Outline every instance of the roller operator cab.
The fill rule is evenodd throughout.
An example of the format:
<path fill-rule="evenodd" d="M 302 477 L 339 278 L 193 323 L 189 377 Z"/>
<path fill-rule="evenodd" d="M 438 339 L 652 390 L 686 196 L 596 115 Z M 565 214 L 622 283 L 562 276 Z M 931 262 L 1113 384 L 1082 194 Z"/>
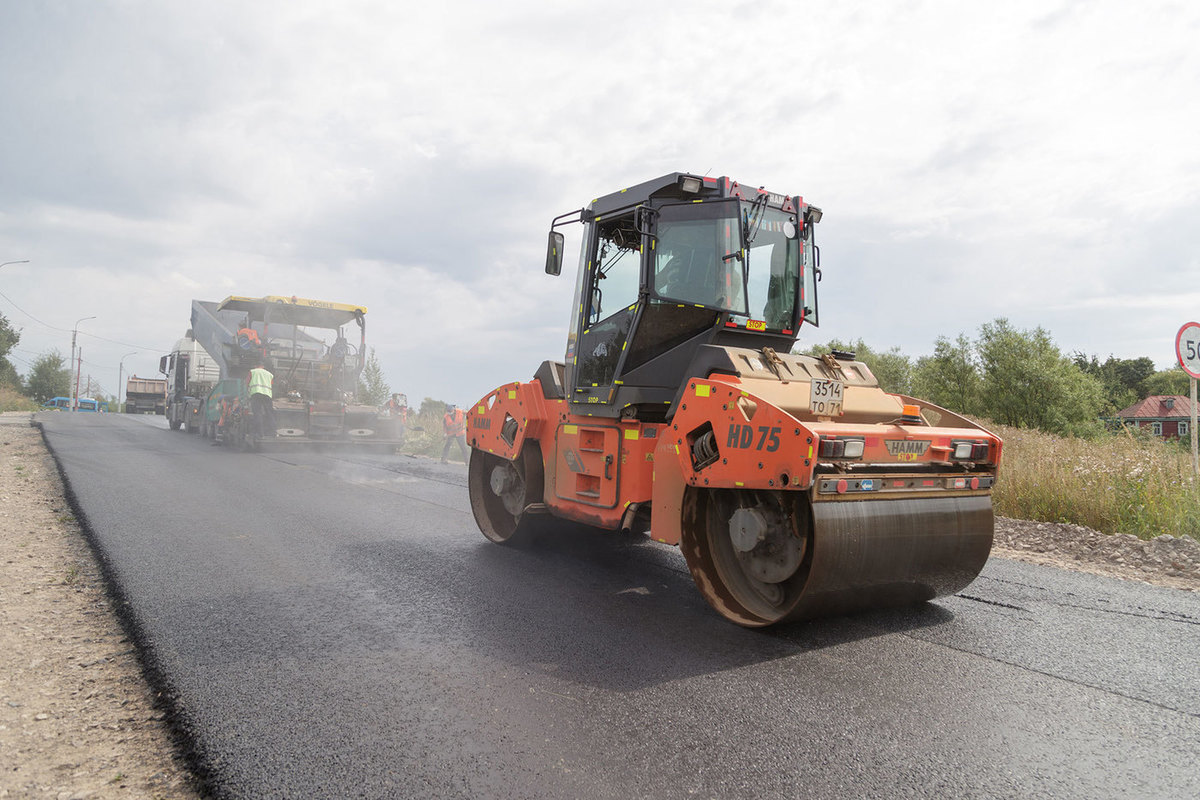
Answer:
<path fill-rule="evenodd" d="M 563 224 L 582 224 L 583 238 L 565 360 L 543 362 L 531 381 L 504 385 L 481 399 L 469 414 L 469 493 L 476 520 L 487 538 L 503 544 L 523 543 L 558 517 L 606 530 L 633 530 L 681 548 L 699 590 L 719 614 L 746 627 L 920 602 L 958 591 L 975 579 L 990 553 L 993 524 L 991 497 L 1003 445 L 998 437 L 957 414 L 910 397 L 884 393 L 867 366 L 838 351 L 820 358 L 790 353 L 802 325 L 816 325 L 820 261 L 814 233 L 822 212 L 801 198 L 748 187 L 731 180 L 675 173 L 598 199 L 553 221 L 545 270 L 557 276 L 562 266 Z"/>

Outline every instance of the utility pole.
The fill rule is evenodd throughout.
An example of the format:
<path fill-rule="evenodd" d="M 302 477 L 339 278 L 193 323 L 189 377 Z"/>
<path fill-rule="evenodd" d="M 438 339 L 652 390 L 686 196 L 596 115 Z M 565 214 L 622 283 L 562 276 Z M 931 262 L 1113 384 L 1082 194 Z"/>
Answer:
<path fill-rule="evenodd" d="M 141 351 L 134 351 L 121 357 L 119 368 L 117 406 L 118 404 L 118 408 L 114 410 L 120 412 L 124 410 L 122 403 L 123 380 L 123 362 L 125 358 L 136 354 Z"/>
<path fill-rule="evenodd" d="M 78 353 L 78 357 L 76 367 L 76 372 L 73 395 L 72 401 L 73 411 L 78 411 L 78 400 L 79 394 L 78 390 L 80 377 L 82 354 L 81 347 Z"/>
<path fill-rule="evenodd" d="M 73 327 L 72 336 L 72 354 L 71 365 L 76 367 L 76 341 L 79 324 L 84 321 L 97 318 L 94 316 L 89 316 L 78 320 Z M 71 412 L 77 411 L 78 403 L 78 366 L 77 371 L 74 391 L 72 395 Z M 79 361 L 81 362 L 81 351 Z"/>

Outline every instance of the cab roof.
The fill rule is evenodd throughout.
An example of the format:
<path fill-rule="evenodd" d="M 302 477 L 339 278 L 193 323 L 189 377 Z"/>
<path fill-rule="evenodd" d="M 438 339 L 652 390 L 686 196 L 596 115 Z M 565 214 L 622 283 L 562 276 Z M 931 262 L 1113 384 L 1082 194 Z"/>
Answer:
<path fill-rule="evenodd" d="M 246 312 L 253 321 L 262 321 L 334 329 L 365 315 L 368 309 L 363 306 L 300 298 L 296 297 L 272 296 L 253 298 L 229 296 L 218 305 L 218 311 Z"/>
<path fill-rule="evenodd" d="M 686 200 L 730 198 L 753 199 L 762 194 L 767 194 L 770 204 L 782 208 L 786 211 L 793 211 L 793 197 L 767 191 L 762 188 L 742 184 L 726 176 L 711 177 L 681 172 L 674 172 L 594 199 L 588 209 L 592 217 L 605 215 L 641 204 L 651 199 Z"/>

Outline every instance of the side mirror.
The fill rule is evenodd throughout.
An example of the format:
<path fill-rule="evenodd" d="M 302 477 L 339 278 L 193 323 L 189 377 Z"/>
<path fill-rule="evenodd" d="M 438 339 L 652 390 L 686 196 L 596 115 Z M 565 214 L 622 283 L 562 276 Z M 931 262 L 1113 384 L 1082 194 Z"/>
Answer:
<path fill-rule="evenodd" d="M 169 356 L 165 355 L 160 358 L 159 369 L 160 373 L 164 374 L 164 375 L 168 373 L 168 364 Z"/>
<path fill-rule="evenodd" d="M 549 234 L 545 270 L 547 274 L 558 276 L 561 273 L 563 250 L 565 238 L 562 233 L 552 230 Z"/>

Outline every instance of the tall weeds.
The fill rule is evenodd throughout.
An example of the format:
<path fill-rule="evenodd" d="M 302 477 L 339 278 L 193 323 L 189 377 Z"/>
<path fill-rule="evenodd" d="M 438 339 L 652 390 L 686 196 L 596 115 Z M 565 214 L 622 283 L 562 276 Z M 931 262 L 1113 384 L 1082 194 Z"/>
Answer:
<path fill-rule="evenodd" d="M 11 386 L 5 385 L 0 385 L 0 412 L 19 411 L 36 411 L 40 409 L 40 405 L 35 401 L 21 394 Z"/>
<path fill-rule="evenodd" d="M 989 425 L 1004 441 L 1003 463 L 993 497 L 997 514 L 1016 518 L 1079 524 L 1109 533 L 1130 533 L 1146 539 L 1163 534 L 1198 536 L 1200 529 L 1200 494 L 1192 470 L 1190 455 L 1185 447 L 1129 431 L 1088 439 L 1058 436 L 1034 430 Z"/>

